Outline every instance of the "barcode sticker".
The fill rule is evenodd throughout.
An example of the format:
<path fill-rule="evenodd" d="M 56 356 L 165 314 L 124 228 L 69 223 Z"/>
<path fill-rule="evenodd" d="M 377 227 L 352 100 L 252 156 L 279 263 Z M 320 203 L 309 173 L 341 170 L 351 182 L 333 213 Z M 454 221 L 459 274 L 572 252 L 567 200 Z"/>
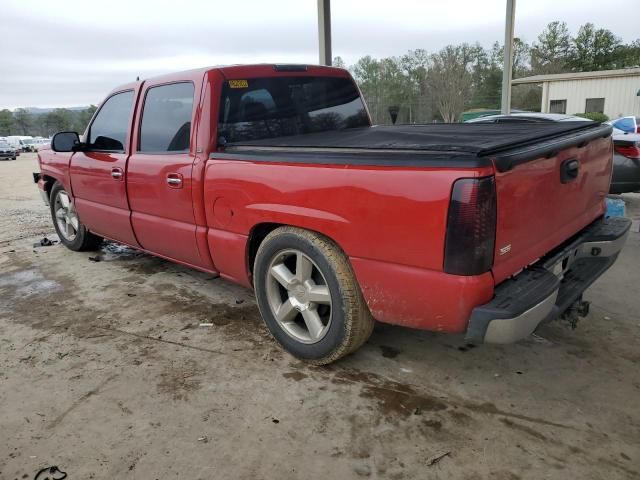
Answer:
<path fill-rule="evenodd" d="M 230 88 L 248 88 L 248 81 L 246 80 L 229 80 L 229 84 Z"/>

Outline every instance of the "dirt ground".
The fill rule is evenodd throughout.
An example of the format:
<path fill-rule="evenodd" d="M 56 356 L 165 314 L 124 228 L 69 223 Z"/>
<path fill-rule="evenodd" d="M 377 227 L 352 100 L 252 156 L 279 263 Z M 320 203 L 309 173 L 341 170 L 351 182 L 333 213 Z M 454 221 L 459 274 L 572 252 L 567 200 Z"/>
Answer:
<path fill-rule="evenodd" d="M 278 349 L 260 320 L 251 290 L 110 243 L 97 253 L 74 253 L 61 246 L 33 247 L 43 236 L 52 237 L 53 226 L 30 175 L 37 170 L 35 154 L 24 154 L 16 161 L 0 163 L 0 479 L 32 478 L 40 468 L 57 465 L 70 479 L 339 479 L 360 478 L 401 479 L 640 479 L 640 234 L 633 232 L 617 264 L 588 291 L 592 313 L 573 331 L 560 321 L 543 327 L 537 336 L 515 345 L 467 348 L 460 337 L 379 325 L 364 348 L 329 368 L 310 368 Z M 625 195 L 629 216 L 640 219 L 640 195 Z"/>

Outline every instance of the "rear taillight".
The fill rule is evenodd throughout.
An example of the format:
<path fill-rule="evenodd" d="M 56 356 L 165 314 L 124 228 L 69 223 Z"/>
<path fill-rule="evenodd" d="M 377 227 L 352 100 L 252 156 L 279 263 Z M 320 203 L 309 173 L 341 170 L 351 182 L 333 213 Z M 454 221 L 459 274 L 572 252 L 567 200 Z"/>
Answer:
<path fill-rule="evenodd" d="M 628 158 L 633 159 L 640 159 L 640 144 L 636 142 L 637 143 L 631 142 L 625 142 L 623 143 L 615 143 L 614 148 L 615 152 Z"/>
<path fill-rule="evenodd" d="M 493 263 L 496 226 L 496 199 L 495 180 L 493 176 L 477 179 L 458 179 L 454 184 L 449 208 L 445 246 L 444 270 L 448 273 L 458 275 L 476 275 L 489 271 Z"/>

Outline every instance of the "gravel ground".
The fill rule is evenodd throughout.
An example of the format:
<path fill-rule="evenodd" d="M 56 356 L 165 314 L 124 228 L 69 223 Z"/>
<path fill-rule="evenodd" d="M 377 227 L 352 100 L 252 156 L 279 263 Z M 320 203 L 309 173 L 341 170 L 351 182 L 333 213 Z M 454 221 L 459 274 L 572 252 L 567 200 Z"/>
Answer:
<path fill-rule="evenodd" d="M 0 479 L 31 478 L 42 468 L 56 464 L 70 479 L 158 478 L 301 479 L 327 478 L 434 479 L 640 479 L 640 296 L 640 234 L 633 232 L 617 264 L 588 291 L 592 313 L 573 331 L 560 321 L 543 327 L 537 336 L 515 345 L 467 348 L 461 338 L 380 325 L 364 348 L 329 368 L 309 368 L 278 349 L 262 324 L 251 292 L 223 281 L 111 243 L 97 253 L 74 253 L 60 246 L 33 247 L 42 236 L 51 236 L 53 229 L 30 175 L 37 167 L 34 154 L 25 154 L 14 162 L 0 162 L 0 415 Z M 625 195 L 629 214 L 640 220 L 640 195 Z"/>

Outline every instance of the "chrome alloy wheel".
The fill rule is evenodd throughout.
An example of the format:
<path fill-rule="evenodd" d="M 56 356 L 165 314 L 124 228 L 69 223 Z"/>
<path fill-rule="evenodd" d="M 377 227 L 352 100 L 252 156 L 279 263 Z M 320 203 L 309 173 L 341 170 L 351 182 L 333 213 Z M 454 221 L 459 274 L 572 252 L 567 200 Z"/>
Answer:
<path fill-rule="evenodd" d="M 279 325 L 286 333 L 297 341 L 307 344 L 318 343 L 328 332 L 332 317 L 331 296 L 328 285 L 324 276 L 318 267 L 307 255 L 296 249 L 289 249 L 276 253 L 268 268 L 266 287 L 267 299 L 271 312 Z"/>
<path fill-rule="evenodd" d="M 54 207 L 54 212 L 59 232 L 64 238 L 66 240 L 70 242 L 74 241 L 77 235 L 79 227 L 79 221 L 78 216 L 72 201 L 68 195 L 64 190 L 60 190 L 55 198 Z"/>

